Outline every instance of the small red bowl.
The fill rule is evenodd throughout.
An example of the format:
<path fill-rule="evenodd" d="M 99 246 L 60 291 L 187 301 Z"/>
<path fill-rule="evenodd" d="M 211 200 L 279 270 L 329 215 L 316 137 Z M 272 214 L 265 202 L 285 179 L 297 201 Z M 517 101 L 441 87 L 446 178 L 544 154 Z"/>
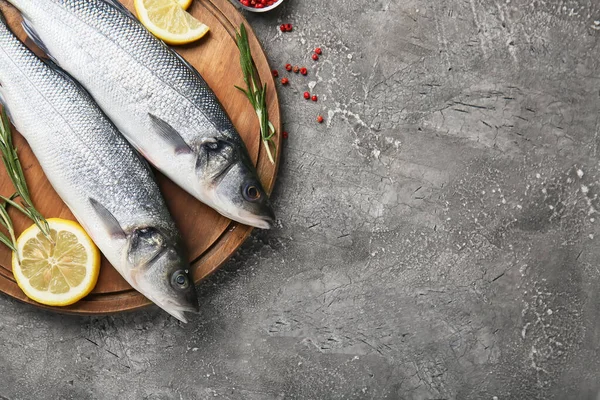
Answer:
<path fill-rule="evenodd" d="M 275 3 L 270 6 L 265 7 L 261 8 L 257 8 L 245 6 L 238 0 L 234 0 L 232 1 L 238 5 L 236 6 L 238 6 L 243 9 L 252 12 L 259 12 L 257 13 L 266 12 L 272 10 L 280 5 L 285 0 L 279 0 L 275 1 Z"/>

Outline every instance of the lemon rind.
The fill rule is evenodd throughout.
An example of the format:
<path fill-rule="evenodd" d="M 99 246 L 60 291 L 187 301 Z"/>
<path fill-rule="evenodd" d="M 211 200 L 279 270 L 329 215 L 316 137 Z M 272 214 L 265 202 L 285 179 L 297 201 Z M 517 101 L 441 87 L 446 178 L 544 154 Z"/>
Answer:
<path fill-rule="evenodd" d="M 80 225 L 73 221 L 56 218 L 51 218 L 47 220 L 52 229 L 59 231 L 66 230 L 72 233 L 78 238 L 78 242 L 86 249 L 87 254 L 91 256 L 84 280 L 77 286 L 71 289 L 69 292 L 60 294 L 53 294 L 46 291 L 41 291 L 31 286 L 28 279 L 21 273 L 20 266 L 15 252 L 12 257 L 13 275 L 18 285 L 28 298 L 42 304 L 50 306 L 65 306 L 72 305 L 86 296 L 95 288 L 99 274 L 100 252 L 89 236 Z M 39 228 L 34 224 L 22 233 L 17 240 L 18 250 L 21 253 L 26 242 L 39 233 Z"/>
<path fill-rule="evenodd" d="M 210 30 L 208 26 L 199 21 L 198 20 L 199 25 L 198 28 L 188 31 L 184 34 L 175 34 L 156 25 L 149 16 L 146 9 L 143 4 L 143 0 L 134 0 L 134 7 L 141 23 L 155 36 L 170 45 L 182 45 L 194 42 L 205 36 Z"/>

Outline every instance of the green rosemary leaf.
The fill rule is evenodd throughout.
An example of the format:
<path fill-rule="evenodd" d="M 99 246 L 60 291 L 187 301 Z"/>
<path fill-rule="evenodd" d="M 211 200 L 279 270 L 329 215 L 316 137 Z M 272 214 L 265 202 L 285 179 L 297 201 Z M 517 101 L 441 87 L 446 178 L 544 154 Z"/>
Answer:
<path fill-rule="evenodd" d="M 265 84 L 259 87 L 256 83 L 260 81 L 252 57 L 246 29 L 244 24 L 241 24 L 238 32 L 236 32 L 236 43 L 240 53 L 240 63 L 243 75 L 244 82 L 246 83 L 247 90 L 237 87 L 240 90 L 246 95 L 255 110 L 259 120 L 259 124 L 261 132 L 261 139 L 266 149 L 270 161 L 274 164 L 275 162 L 274 154 L 276 154 L 276 145 L 273 139 L 276 132 L 273 124 L 269 121 L 267 103 L 267 85 Z"/>
<path fill-rule="evenodd" d="M 12 134 L 5 108 L 0 115 L 0 154 L 8 175 L 16 191 L 16 195 L 12 195 L 10 199 L 0 196 L 8 204 L 16 208 L 32 220 L 47 237 L 49 237 L 49 227 L 47 222 L 38 210 L 34 207 L 21 164 L 18 157 L 17 150 L 13 145 Z M 3 224 L 10 232 L 12 228 L 12 222 L 6 211 L 6 204 L 2 205 L 6 218 L 0 216 L 6 224 Z M 20 197 L 23 204 L 19 204 L 14 201 L 15 197 Z"/>

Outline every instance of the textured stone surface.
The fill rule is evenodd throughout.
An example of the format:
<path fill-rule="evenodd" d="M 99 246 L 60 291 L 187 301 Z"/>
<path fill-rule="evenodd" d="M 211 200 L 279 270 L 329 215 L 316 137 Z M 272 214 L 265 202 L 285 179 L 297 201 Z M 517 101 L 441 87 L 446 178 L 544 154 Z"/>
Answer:
<path fill-rule="evenodd" d="M 280 224 L 276 230 L 256 233 L 222 270 L 200 286 L 202 313 L 183 326 L 157 309 L 100 318 L 77 318 L 50 314 L 0 296 L 0 399 L 207 399 L 600 399 L 600 256 L 599 241 L 600 5 L 596 0 L 375 0 L 371 2 L 289 0 L 274 13 L 249 17 L 275 67 L 289 63 L 309 66 L 309 77 L 292 76 L 290 86 L 280 89 L 287 139 L 274 200 Z M 301 94 L 308 88 L 320 96 L 318 103 L 304 101 Z M 293 22 L 294 33 L 281 34 L 276 27 L 283 22 Z M 310 61 L 310 51 L 320 45 L 324 53 L 319 62 Z M 313 121 L 319 112 L 327 119 L 321 126 Z"/>

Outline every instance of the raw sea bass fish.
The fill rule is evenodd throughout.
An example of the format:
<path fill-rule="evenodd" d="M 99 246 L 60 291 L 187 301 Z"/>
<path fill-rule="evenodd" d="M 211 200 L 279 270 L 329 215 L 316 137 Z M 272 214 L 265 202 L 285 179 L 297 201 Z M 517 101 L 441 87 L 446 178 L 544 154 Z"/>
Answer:
<path fill-rule="evenodd" d="M 214 94 L 196 70 L 171 49 L 147 31 L 135 17 L 116 0 L 7 0 L 21 11 L 25 20 L 24 26 L 30 37 L 53 59 L 83 85 L 133 146 L 152 164 L 185 190 L 223 215 L 239 222 L 261 228 L 270 228 L 274 220 L 268 197 L 262 186 L 242 140 Z"/>
<path fill-rule="evenodd" d="M 188 265 L 182 242 L 151 173 L 147 166 L 120 134 L 85 90 L 63 71 L 51 63 L 40 60 L 13 35 L 2 18 L 0 25 L 0 95 L 15 126 L 26 138 L 52 185 L 106 257 L 133 287 L 176 318 L 185 321 L 184 311 L 197 311 L 198 306 L 195 287 L 187 271 Z"/>

